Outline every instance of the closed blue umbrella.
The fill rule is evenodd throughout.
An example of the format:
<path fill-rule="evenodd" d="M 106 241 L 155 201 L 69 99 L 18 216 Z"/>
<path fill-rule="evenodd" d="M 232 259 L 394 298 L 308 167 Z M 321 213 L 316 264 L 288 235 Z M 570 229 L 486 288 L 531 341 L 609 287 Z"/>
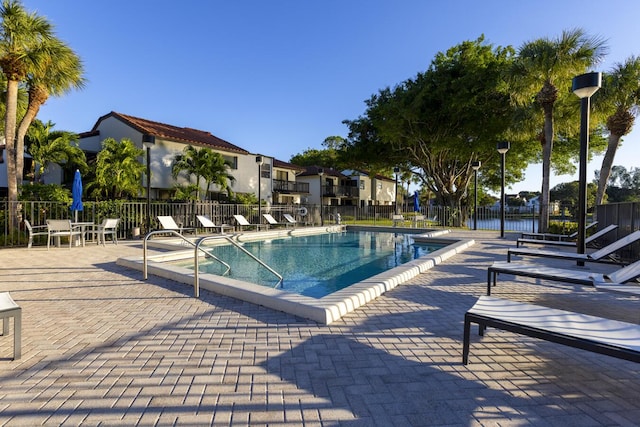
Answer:
<path fill-rule="evenodd" d="M 419 212 L 420 210 L 419 194 L 417 190 L 416 190 L 414 194 L 414 212 Z"/>
<path fill-rule="evenodd" d="M 75 222 L 77 222 L 77 212 L 83 210 L 83 206 L 82 197 L 83 187 L 81 175 L 79 170 L 76 170 L 72 187 L 72 196 L 73 200 L 71 208 L 75 213 Z"/>

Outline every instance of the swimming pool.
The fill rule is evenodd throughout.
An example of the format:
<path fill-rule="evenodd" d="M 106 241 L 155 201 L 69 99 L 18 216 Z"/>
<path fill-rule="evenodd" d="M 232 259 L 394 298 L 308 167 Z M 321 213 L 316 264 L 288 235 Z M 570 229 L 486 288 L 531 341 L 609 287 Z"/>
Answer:
<path fill-rule="evenodd" d="M 428 254 L 446 245 L 442 244 L 414 241 L 411 234 L 401 233 L 362 231 L 345 231 L 347 232 L 294 237 L 284 237 L 243 243 L 243 247 L 283 276 L 283 282 L 279 281 L 274 275 L 236 247 L 231 245 L 219 245 L 207 248 L 208 252 L 231 265 L 231 270 L 228 277 L 269 287 L 273 287 L 311 297 L 320 298 L 368 278 Z M 226 268 L 219 262 L 212 260 L 202 260 L 199 264 L 199 272 L 222 275 L 226 272 Z M 179 266 L 193 269 L 193 259 L 175 262 Z"/>
<path fill-rule="evenodd" d="M 446 246 L 418 258 L 389 269 L 320 298 L 312 297 L 269 286 L 264 286 L 228 277 L 205 273 L 199 274 L 199 288 L 208 291 L 287 313 L 323 324 L 329 324 L 373 300 L 386 292 L 423 273 L 452 256 L 465 250 L 475 243 L 473 239 L 447 237 L 451 230 L 422 230 L 422 234 L 416 234 L 411 236 L 416 243 L 438 244 Z M 155 240 L 150 244 L 160 251 L 148 257 L 147 269 L 149 276 L 157 276 L 186 284 L 185 294 L 191 293 L 188 289 L 194 285 L 194 270 L 175 265 L 175 261 L 193 259 L 195 250 L 186 248 L 183 241 L 168 238 Z M 303 227 L 292 230 L 277 229 L 231 235 L 236 242 L 245 242 L 261 240 L 274 241 L 282 237 L 336 234 L 340 234 L 345 227 L 337 226 Z M 140 271 L 144 270 L 143 256 L 119 258 L 116 264 Z M 348 230 L 397 233 L 408 233 L 413 230 L 384 227 L 347 226 Z M 299 257 L 308 257 L 308 251 L 300 249 Z"/>

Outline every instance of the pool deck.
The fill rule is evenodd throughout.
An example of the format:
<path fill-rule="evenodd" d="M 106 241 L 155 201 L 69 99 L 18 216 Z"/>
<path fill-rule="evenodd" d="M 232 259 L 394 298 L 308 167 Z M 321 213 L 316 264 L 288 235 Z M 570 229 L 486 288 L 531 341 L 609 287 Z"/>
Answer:
<path fill-rule="evenodd" d="M 315 322 L 202 290 L 199 299 L 194 299 L 192 287 L 154 276 L 142 281 L 141 273 L 116 264 L 117 257 L 141 255 L 141 241 L 76 248 L 1 249 L 0 292 L 8 291 L 23 310 L 22 358 L 12 362 L 13 327 L 8 337 L 0 337 L 0 426 L 71 425 L 206 425 L 405 426 L 542 425 L 549 426 L 636 425 L 640 415 L 640 364 L 492 329 L 482 338 L 473 333 L 469 365 L 462 365 L 463 315 L 486 290 L 487 268 L 494 260 L 505 260 L 507 247 L 515 247 L 516 232 L 500 240 L 497 232 L 453 231 L 450 236 L 475 240 L 477 244 L 326 326 Z M 592 288 L 502 275 L 491 295 L 640 324 L 640 298 L 596 291 Z M 604 272 L 616 267 L 588 264 L 588 268 Z M 573 266 L 568 262 L 552 261 L 553 265 Z"/>

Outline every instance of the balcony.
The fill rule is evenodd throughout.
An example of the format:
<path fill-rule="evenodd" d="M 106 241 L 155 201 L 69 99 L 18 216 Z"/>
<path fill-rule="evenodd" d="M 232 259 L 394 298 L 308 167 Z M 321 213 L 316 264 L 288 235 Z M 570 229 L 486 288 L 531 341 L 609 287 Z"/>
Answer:
<path fill-rule="evenodd" d="M 296 182 L 292 181 L 281 180 L 277 180 L 273 179 L 273 191 L 276 192 L 286 194 L 309 194 L 309 183 Z"/>
<path fill-rule="evenodd" d="M 352 197 L 358 197 L 358 188 L 352 186 L 330 185 L 323 185 L 322 190 L 322 197 L 343 197 L 347 198 Z"/>

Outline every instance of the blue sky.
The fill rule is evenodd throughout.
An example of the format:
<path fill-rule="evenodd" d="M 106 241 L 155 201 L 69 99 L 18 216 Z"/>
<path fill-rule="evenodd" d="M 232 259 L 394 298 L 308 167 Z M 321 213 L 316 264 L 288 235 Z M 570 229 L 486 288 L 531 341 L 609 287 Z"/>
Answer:
<path fill-rule="evenodd" d="M 174 125 L 205 130 L 248 150 L 285 160 L 308 148 L 319 148 L 327 136 L 348 134 L 342 120 L 356 118 L 365 111 L 365 100 L 382 88 L 395 85 L 426 69 L 436 53 L 484 34 L 488 43 L 518 47 L 534 38 L 558 36 L 563 30 L 578 27 L 608 40 L 609 56 L 595 71 L 603 71 L 632 55 L 640 55 L 639 3 L 629 0 L 547 0 L 525 1 L 501 0 L 469 1 L 399 0 L 236 0 L 218 1 L 112 0 L 105 2 L 81 0 L 22 0 L 26 9 L 47 17 L 54 25 L 58 36 L 77 52 L 85 64 L 87 88 L 47 102 L 37 118 L 56 123 L 56 129 L 77 132 L 89 131 L 99 116 L 114 111 Z M 627 136 L 613 164 L 637 168 L 640 149 L 640 129 Z M 541 165 L 531 165 L 524 181 L 511 186 L 511 191 L 540 190 Z M 589 166 L 589 180 L 602 161 L 596 156 Z M 562 176 L 552 179 L 552 185 L 578 178 Z"/>

